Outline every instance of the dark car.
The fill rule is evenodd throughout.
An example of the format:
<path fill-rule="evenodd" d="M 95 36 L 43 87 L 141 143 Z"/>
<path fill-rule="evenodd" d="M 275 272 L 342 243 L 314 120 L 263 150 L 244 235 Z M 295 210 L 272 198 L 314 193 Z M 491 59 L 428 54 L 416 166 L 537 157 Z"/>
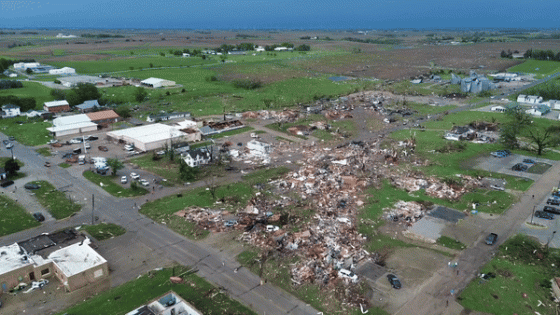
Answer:
<path fill-rule="evenodd" d="M 554 219 L 554 215 L 544 211 L 536 211 L 535 214 L 536 217 L 548 220 L 552 220 Z"/>
<path fill-rule="evenodd" d="M 528 168 L 528 166 L 524 164 L 520 163 L 516 164 L 512 167 L 512 170 L 517 171 L 526 171 Z"/>
<path fill-rule="evenodd" d="M 25 189 L 32 190 L 39 189 L 41 186 L 37 184 L 33 183 L 26 183 L 24 186 Z"/>
<path fill-rule="evenodd" d="M 543 211 L 546 212 L 556 214 L 560 214 L 560 209 L 556 208 L 557 207 L 548 206 L 544 206 Z"/>
<path fill-rule="evenodd" d="M 91 136 L 87 136 L 85 139 L 85 140 L 90 141 L 94 141 L 100 139 L 96 136 L 90 135 Z"/>
<path fill-rule="evenodd" d="M 15 141 L 15 137 L 11 136 L 9 137 L 9 141 Z"/>
<path fill-rule="evenodd" d="M 38 222 L 42 222 L 46 219 L 45 218 L 42 213 L 36 212 L 38 213 L 34 213 L 33 216 Z"/>
<path fill-rule="evenodd" d="M 12 180 L 5 180 L 1 182 L 0 185 L 2 187 L 7 187 L 14 184 L 14 181 Z"/>
<path fill-rule="evenodd" d="M 387 277 L 387 278 L 389 282 L 395 290 L 396 289 L 400 289 L 402 286 L 400 281 L 396 275 L 392 274 L 388 274 Z"/>
<path fill-rule="evenodd" d="M 546 203 L 549 205 L 556 205 L 556 206 L 560 205 L 560 199 L 549 198 Z"/>
<path fill-rule="evenodd" d="M 498 235 L 494 233 L 490 233 L 487 237 L 485 241 L 487 245 L 494 245 L 496 243 L 498 236 Z"/>
<path fill-rule="evenodd" d="M 3 144 L 6 145 L 9 143 L 9 140 L 3 140 Z"/>

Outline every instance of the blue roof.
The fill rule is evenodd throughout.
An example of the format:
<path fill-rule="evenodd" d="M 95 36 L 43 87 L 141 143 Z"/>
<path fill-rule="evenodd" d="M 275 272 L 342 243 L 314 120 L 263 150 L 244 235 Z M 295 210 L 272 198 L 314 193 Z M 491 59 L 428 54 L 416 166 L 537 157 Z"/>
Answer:
<path fill-rule="evenodd" d="M 218 132 L 214 129 L 208 126 L 203 126 L 200 130 L 203 135 L 207 135 L 216 133 Z"/>
<path fill-rule="evenodd" d="M 76 105 L 76 107 L 83 110 L 84 109 L 90 109 L 96 107 L 100 107 L 100 105 L 97 100 L 90 100 L 86 101 L 83 101 L 85 102 L 79 105 Z"/>

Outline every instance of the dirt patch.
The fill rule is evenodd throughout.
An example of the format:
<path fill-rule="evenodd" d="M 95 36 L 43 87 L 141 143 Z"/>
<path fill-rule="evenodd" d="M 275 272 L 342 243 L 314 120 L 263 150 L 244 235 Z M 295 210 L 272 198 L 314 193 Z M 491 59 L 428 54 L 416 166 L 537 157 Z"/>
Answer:
<path fill-rule="evenodd" d="M 421 248 L 403 248 L 395 251 L 393 253 L 386 261 L 386 265 L 388 269 L 393 269 L 403 280 L 408 286 L 414 286 L 419 285 L 431 277 L 436 272 L 447 264 L 449 257 L 436 253 L 433 251 Z"/>

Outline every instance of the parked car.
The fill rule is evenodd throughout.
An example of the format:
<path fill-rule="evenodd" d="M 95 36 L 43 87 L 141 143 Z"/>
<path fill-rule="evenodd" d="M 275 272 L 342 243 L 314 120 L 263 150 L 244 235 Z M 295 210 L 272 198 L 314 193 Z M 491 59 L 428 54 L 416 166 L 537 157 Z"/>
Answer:
<path fill-rule="evenodd" d="M 90 141 L 94 141 L 100 139 L 97 136 L 89 135 L 85 137 L 85 140 Z"/>
<path fill-rule="evenodd" d="M 494 245 L 496 243 L 498 236 L 496 233 L 490 233 L 485 240 L 487 245 Z"/>
<path fill-rule="evenodd" d="M 121 178 L 121 182 L 122 184 L 126 184 L 128 181 L 127 176 L 122 176 Z"/>
<path fill-rule="evenodd" d="M 105 152 L 109 151 L 107 147 L 105 146 L 98 146 L 99 151 L 101 151 Z"/>
<path fill-rule="evenodd" d="M 156 155 L 161 156 L 165 155 L 166 152 L 163 150 L 159 150 L 161 151 L 157 151 L 156 154 Z"/>
<path fill-rule="evenodd" d="M 24 186 L 25 189 L 32 190 L 39 189 L 41 186 L 37 184 L 33 183 L 26 183 Z"/>
<path fill-rule="evenodd" d="M 10 141 L 6 139 L 4 141 L 3 139 L 3 144 L 6 145 L 9 143 L 10 143 Z"/>
<path fill-rule="evenodd" d="M 358 278 L 358 276 L 351 271 L 346 269 L 340 269 L 338 272 L 338 276 L 342 278 L 350 279 L 353 282 L 357 282 Z"/>
<path fill-rule="evenodd" d="M 13 143 L 9 143 L 6 145 L 6 149 L 10 149 L 14 147 L 14 144 Z"/>
<path fill-rule="evenodd" d="M 544 207 L 542 211 L 549 213 L 556 214 L 560 214 L 560 209 L 556 208 L 557 207 L 548 206 L 544 206 Z"/>
<path fill-rule="evenodd" d="M 51 165 L 51 163 L 47 161 L 44 163 L 45 168 L 46 167 L 50 167 Z"/>
<path fill-rule="evenodd" d="M 80 148 L 76 148 L 72 150 L 73 154 L 80 154 L 82 153 L 82 149 Z"/>
<path fill-rule="evenodd" d="M 541 211 L 536 211 L 535 213 L 535 217 L 544 219 L 548 220 L 552 220 L 554 219 L 554 215 L 547 212 Z"/>
<path fill-rule="evenodd" d="M 5 180 L 1 182 L 0 185 L 1 187 L 5 187 L 4 188 L 14 184 L 14 181 L 12 180 Z"/>
<path fill-rule="evenodd" d="M 388 274 L 387 277 L 389 282 L 394 289 L 400 289 L 402 286 L 400 281 L 396 275 L 392 274 Z"/>
<path fill-rule="evenodd" d="M 279 230 L 279 227 L 277 226 L 271 225 L 267 225 L 266 227 L 266 231 L 269 232 L 271 232 Z"/>
<path fill-rule="evenodd" d="M 141 179 L 140 178 L 139 183 L 144 186 L 148 186 L 150 185 L 149 181 L 148 181 L 145 179 Z"/>
<path fill-rule="evenodd" d="M 517 171 L 526 171 L 528 168 L 528 166 L 524 164 L 520 163 L 516 164 L 512 167 L 512 170 Z"/>
<path fill-rule="evenodd" d="M 128 144 L 124 146 L 124 149 L 128 151 L 133 151 L 134 149 L 134 145 L 133 145 Z"/>
<path fill-rule="evenodd" d="M 78 144 L 83 142 L 83 140 L 80 136 L 80 138 L 74 138 L 69 141 L 71 145 L 72 144 Z"/>
<path fill-rule="evenodd" d="M 9 141 L 15 141 L 15 137 L 11 136 L 9 136 L 8 140 L 9 138 Z"/>
<path fill-rule="evenodd" d="M 559 199 L 549 198 L 546 203 L 549 205 L 553 205 L 558 206 L 560 205 L 560 201 Z"/>
<path fill-rule="evenodd" d="M 130 175 L 130 176 L 133 180 L 137 180 L 141 178 L 140 177 L 137 173 L 132 172 Z"/>
<path fill-rule="evenodd" d="M 42 222 L 45 221 L 45 218 L 42 213 L 38 212 L 36 213 L 34 213 L 33 216 L 38 222 Z"/>
<path fill-rule="evenodd" d="M 535 164 L 535 161 L 531 159 L 525 159 L 524 158 L 523 163 L 530 164 Z"/>
<path fill-rule="evenodd" d="M 46 144 L 53 144 L 58 143 L 58 140 L 56 139 L 52 139 Z"/>
<path fill-rule="evenodd" d="M 224 222 L 224 226 L 228 227 L 232 227 L 238 224 L 237 220 L 235 220 L 231 219 L 233 220 L 228 220 Z"/>

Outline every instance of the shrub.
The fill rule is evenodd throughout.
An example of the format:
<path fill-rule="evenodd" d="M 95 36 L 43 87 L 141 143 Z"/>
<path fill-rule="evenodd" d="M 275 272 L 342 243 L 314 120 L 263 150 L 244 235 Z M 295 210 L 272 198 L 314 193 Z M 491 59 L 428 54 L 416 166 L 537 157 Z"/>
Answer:
<path fill-rule="evenodd" d="M 238 88 L 241 88 L 249 90 L 253 90 L 262 87 L 262 82 L 255 80 L 247 79 L 243 79 L 245 80 L 237 80 L 233 81 L 234 86 Z"/>

